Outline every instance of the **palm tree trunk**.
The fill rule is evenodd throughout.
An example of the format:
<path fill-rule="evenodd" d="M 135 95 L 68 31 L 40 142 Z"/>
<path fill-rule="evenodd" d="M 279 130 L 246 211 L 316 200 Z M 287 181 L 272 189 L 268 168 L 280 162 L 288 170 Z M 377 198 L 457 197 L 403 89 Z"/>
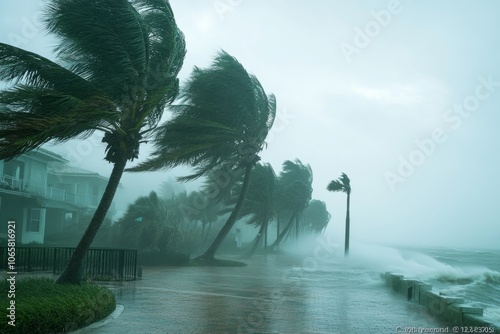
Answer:
<path fill-rule="evenodd" d="M 287 225 L 283 230 L 276 240 L 270 247 L 271 249 L 275 249 L 273 248 L 280 245 L 279 244 L 291 228 L 293 226 L 294 218 L 295 218 L 297 214 L 292 214 L 289 221 Z"/>
<path fill-rule="evenodd" d="M 115 194 L 126 165 L 126 160 L 115 163 L 115 164 L 107 185 L 99 204 L 85 232 L 62 273 L 55 282 L 61 284 L 66 283 L 77 284 L 81 281 L 80 272 L 85 255 L 96 235 L 107 213 Z"/>
<path fill-rule="evenodd" d="M 208 235 L 210 234 L 210 230 L 212 227 L 212 222 L 208 223 L 207 233 L 205 233 L 205 238 L 203 238 L 203 243 L 205 243 L 208 239 Z"/>
<path fill-rule="evenodd" d="M 266 223 L 266 226 L 264 232 L 264 251 L 268 252 L 267 251 L 268 235 L 268 227 L 269 223 Z"/>
<path fill-rule="evenodd" d="M 248 164 L 245 169 L 244 179 L 241 191 L 237 202 L 226 222 L 220 231 L 217 236 L 209 247 L 203 254 L 198 257 L 194 259 L 194 261 L 209 262 L 214 260 L 215 253 L 220 246 L 227 235 L 234 225 L 237 220 L 240 211 L 243 205 L 247 191 L 249 187 L 251 172 L 254 164 Z"/>
<path fill-rule="evenodd" d="M 265 229 L 267 226 L 267 222 L 266 222 L 262 224 L 256 237 L 251 249 L 250 250 L 246 255 L 245 257 L 247 258 L 251 258 L 254 254 L 262 238 L 262 234 L 263 234 Z"/>
<path fill-rule="evenodd" d="M 280 234 L 280 215 L 278 212 L 277 217 L 277 230 L 276 237 L 277 235 L 276 239 L 277 238 L 275 242 L 279 240 L 278 239 Z M 278 244 L 276 246 L 276 250 L 279 250 L 279 241 Z M 271 245 L 271 250 L 273 249 Z"/>
<path fill-rule="evenodd" d="M 205 240 L 205 230 L 206 224 L 202 222 L 202 225 L 201 238 L 202 241 Z"/>
<path fill-rule="evenodd" d="M 348 256 L 349 252 L 349 248 L 350 228 L 350 213 L 349 209 L 350 203 L 350 194 L 348 191 L 347 196 L 347 203 L 346 218 L 346 222 L 345 241 L 345 256 Z"/>
<path fill-rule="evenodd" d="M 299 236 L 299 215 L 297 215 L 295 219 L 296 240 L 298 240 Z"/>

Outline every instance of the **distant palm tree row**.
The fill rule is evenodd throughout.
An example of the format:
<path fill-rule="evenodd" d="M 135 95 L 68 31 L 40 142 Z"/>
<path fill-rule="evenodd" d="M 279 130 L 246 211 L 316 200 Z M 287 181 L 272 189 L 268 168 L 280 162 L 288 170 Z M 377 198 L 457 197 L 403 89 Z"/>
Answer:
<path fill-rule="evenodd" d="M 217 223 L 233 211 L 243 185 L 243 178 L 241 174 L 236 181 L 223 189 L 219 189 L 218 196 L 207 198 L 207 188 L 213 186 L 213 181 L 207 181 L 203 189 L 189 193 L 180 193 L 161 200 L 154 191 L 148 197 L 142 196 L 129 206 L 125 215 L 116 222 L 117 229 L 115 233 L 122 242 L 121 247 L 127 245 L 143 249 L 154 247 L 161 252 L 162 242 L 170 245 L 174 244 L 163 231 L 169 231 L 172 235 L 179 234 L 183 240 L 189 240 L 191 244 L 181 247 L 183 251 L 194 252 L 208 240 L 210 230 L 213 223 Z M 268 226 L 273 223 L 279 228 L 278 216 L 286 217 L 286 228 L 277 233 L 271 250 L 276 249 L 279 242 L 285 238 L 298 237 L 298 233 L 321 233 L 326 227 L 331 217 L 326 208 L 325 203 L 318 200 L 311 200 L 312 182 L 312 172 L 309 166 L 305 165 L 299 160 L 283 162 L 283 171 L 277 176 L 270 164 L 257 163 L 252 171 L 246 197 L 237 219 L 256 228 L 257 233 L 244 257 L 252 257 L 259 245 L 264 244 L 264 248 L 268 249 Z M 146 242 L 145 236 L 149 235 L 150 243 Z M 201 224 L 201 230 L 197 227 Z"/>
<path fill-rule="evenodd" d="M 174 117 L 165 124 L 158 127 L 154 141 L 155 149 L 149 159 L 131 170 L 136 171 L 149 171 L 172 168 L 181 165 L 188 165 L 194 168 L 195 173 L 181 178 L 181 180 L 192 180 L 206 175 L 221 168 L 232 171 L 237 175 L 240 170 L 243 174 L 243 184 L 234 209 L 214 241 L 206 251 L 195 260 L 199 262 L 213 262 L 216 251 L 235 223 L 241 210 L 250 181 L 251 173 L 256 163 L 260 160 L 259 153 L 263 148 L 264 141 L 274 121 L 276 109 L 275 96 L 268 96 L 255 76 L 249 74 L 237 60 L 224 52 L 220 52 L 210 67 L 206 69 L 195 68 L 190 78 L 182 88 L 178 104 L 171 107 Z"/>
<path fill-rule="evenodd" d="M 277 247 L 294 225 L 298 236 L 300 220 L 311 199 L 312 170 L 298 161 L 286 161 L 277 180 L 269 165 L 258 164 L 266 137 L 273 124 L 276 111 L 276 97 L 267 94 L 256 77 L 248 73 L 238 61 L 224 51 L 219 52 L 210 66 L 204 69 L 195 67 L 189 79 L 181 86 L 177 77 L 186 53 L 184 36 L 177 26 L 169 2 L 165 0 L 96 0 L 91 2 L 80 0 L 54 0 L 47 6 L 45 24 L 48 31 L 56 36 L 55 61 L 11 45 L 0 43 L 0 80 L 11 85 L 0 93 L 0 159 L 11 159 L 49 142 L 65 142 L 72 139 L 88 137 L 96 131 L 103 132 L 102 140 L 106 145 L 104 159 L 113 164 L 113 170 L 102 198 L 88 227 L 57 283 L 78 283 L 81 278 L 78 273 L 85 255 L 104 219 L 128 162 L 138 158 L 141 143 L 151 140 L 155 149 L 147 160 L 127 170 L 137 172 L 167 170 L 180 165 L 190 165 L 195 172 L 180 179 L 186 181 L 206 176 L 209 182 L 214 173 L 222 171 L 230 175 L 229 185 L 219 194 L 234 201 L 234 206 L 226 222 L 210 246 L 196 261 L 213 263 L 215 253 L 237 220 L 248 215 L 250 222 L 264 230 L 275 216 L 278 222 L 278 237 L 272 247 Z M 167 122 L 159 124 L 166 108 L 171 114 Z M 206 215 L 216 208 L 207 206 Z M 201 217 L 209 225 L 212 219 Z"/>
<path fill-rule="evenodd" d="M 312 188 L 312 170 L 309 165 L 305 165 L 298 159 L 294 161 L 287 160 L 283 163 L 282 170 L 278 177 L 270 164 L 257 164 L 253 169 L 245 201 L 239 214 L 239 218 L 247 218 L 246 223 L 259 229 L 247 256 L 251 258 L 264 236 L 264 245 L 267 246 L 268 225 L 275 220 L 277 227 L 276 239 L 270 248 L 275 250 L 284 237 L 289 236 L 295 223 L 296 239 L 300 230 L 305 229 L 318 232 L 323 230 L 330 220 L 330 216 L 326 210 L 326 206 L 322 208 L 326 211 L 322 219 L 300 219 L 302 215 L 311 202 Z M 280 231 L 280 224 L 283 217 L 288 217 L 286 227 Z M 308 225 L 299 225 L 301 221 Z"/>

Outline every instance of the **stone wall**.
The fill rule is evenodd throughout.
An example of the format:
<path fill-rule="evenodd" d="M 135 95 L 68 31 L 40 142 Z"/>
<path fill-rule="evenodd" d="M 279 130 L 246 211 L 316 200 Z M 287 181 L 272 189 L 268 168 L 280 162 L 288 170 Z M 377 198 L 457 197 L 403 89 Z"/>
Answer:
<path fill-rule="evenodd" d="M 386 285 L 390 286 L 393 290 L 405 296 L 407 300 L 416 302 L 421 305 L 426 307 L 429 313 L 453 325 L 458 326 L 495 327 L 495 333 L 500 333 L 500 328 L 482 318 L 484 309 L 467 305 L 463 299 L 458 297 L 448 296 L 432 290 L 432 286 L 417 280 L 406 279 L 403 275 L 387 272 L 381 276 L 385 281 Z"/>

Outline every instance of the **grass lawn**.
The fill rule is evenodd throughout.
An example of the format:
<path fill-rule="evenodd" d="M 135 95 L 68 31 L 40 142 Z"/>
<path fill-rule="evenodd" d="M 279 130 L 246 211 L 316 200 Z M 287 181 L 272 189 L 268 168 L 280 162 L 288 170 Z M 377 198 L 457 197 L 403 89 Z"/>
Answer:
<path fill-rule="evenodd" d="M 85 326 L 101 319 L 112 313 L 117 303 L 112 293 L 107 289 L 91 283 L 84 283 L 80 285 L 63 284 L 63 285 L 55 284 L 52 279 L 41 277 L 31 277 L 16 280 L 15 287 L 5 279 L 0 281 L 0 307 L 3 315 L 0 324 L 0 333 L 59 333 L 77 329 Z"/>

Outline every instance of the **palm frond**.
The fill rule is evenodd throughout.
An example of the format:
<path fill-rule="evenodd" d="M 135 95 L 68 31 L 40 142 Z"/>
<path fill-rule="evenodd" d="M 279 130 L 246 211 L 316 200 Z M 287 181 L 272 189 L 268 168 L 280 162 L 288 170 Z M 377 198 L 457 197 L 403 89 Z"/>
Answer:
<path fill-rule="evenodd" d="M 162 0 L 142 0 L 133 2 L 138 9 L 148 30 L 150 55 L 147 72 L 143 84 L 147 88 L 147 95 L 145 99 L 143 112 L 146 116 L 149 127 L 155 126 L 159 121 L 163 113 L 166 104 L 172 103 L 177 96 L 179 91 L 179 83 L 177 76 L 182 66 L 186 51 L 185 39 L 183 34 L 178 28 L 175 21 L 174 15 L 168 1 Z"/>
<path fill-rule="evenodd" d="M 54 90 L 34 88 L 30 86 L 18 85 L 8 90 L 0 93 L 0 104 L 3 108 L 0 112 L 0 159 L 10 159 L 18 156 L 52 140 L 62 142 L 75 138 L 85 138 L 91 135 L 95 130 L 112 131 L 119 120 L 119 114 L 114 111 L 112 102 L 98 96 L 83 100 Z"/>
<path fill-rule="evenodd" d="M 58 37 L 57 56 L 61 65 L 36 54 L 5 44 L 0 44 L 0 80 L 13 83 L 9 89 L 0 94 L 0 107 L 13 115 L 7 116 L 4 112 L 0 121 L 3 136 L 12 136 L 12 138 L 2 137 L 3 147 L 14 145 L 0 155 L 12 154 L 17 155 L 50 140 L 60 141 L 87 136 L 97 129 L 105 131 L 106 159 L 113 162 L 117 159 L 133 159 L 137 156 L 142 134 L 152 130 L 161 118 L 166 105 L 176 97 L 179 87 L 177 75 L 182 65 L 185 54 L 185 43 L 183 35 L 177 27 L 168 1 L 157 0 L 130 2 L 126 0 L 109 1 L 97 0 L 90 3 L 84 0 L 55 0 L 48 5 L 45 15 L 46 29 Z M 50 117 L 55 120 L 51 130 L 28 125 L 26 120 L 46 124 Z M 25 112 L 31 115 L 19 116 L 18 112 Z M 14 120 L 20 120 L 18 127 L 13 125 Z"/>
<path fill-rule="evenodd" d="M 304 165 L 298 158 L 294 161 L 287 160 L 283 163 L 282 170 L 279 175 L 278 182 L 278 200 L 280 210 L 290 209 L 295 212 L 299 212 L 308 205 L 312 195 L 312 189 L 313 175 L 311 167 L 308 165 Z"/>
<path fill-rule="evenodd" d="M 276 103 L 274 96 L 267 96 L 257 79 L 246 72 L 243 66 L 233 57 L 221 50 L 209 68 L 205 69 L 195 68 L 189 79 L 180 91 L 179 104 L 170 107 L 175 117 L 159 128 L 159 134 L 154 140 L 155 149 L 150 159 L 130 171 L 138 171 L 167 169 L 188 163 L 194 167 L 195 173 L 184 178 L 188 180 L 200 177 L 219 165 L 230 163 L 239 162 L 240 167 L 255 163 L 257 154 L 262 149 L 264 140 L 274 120 Z"/>
<path fill-rule="evenodd" d="M 216 202 L 225 204 L 231 206 L 237 199 L 243 178 L 244 174 L 243 170 L 230 163 L 226 163 L 216 166 L 215 166 L 205 173 L 206 178 L 203 185 L 203 191 Z M 232 207 L 230 207 L 228 212 L 232 211 Z"/>
<path fill-rule="evenodd" d="M 332 180 L 329 184 L 328 183 L 327 190 L 334 192 L 344 192 L 344 187 L 342 183 L 336 180 Z"/>
<path fill-rule="evenodd" d="M 65 92 L 82 99 L 99 94 L 98 91 L 94 86 L 84 79 L 71 71 L 52 61 L 39 55 L 4 43 L 0 43 L 0 80 L 17 84 L 23 84 L 42 89 L 52 89 Z"/>
<path fill-rule="evenodd" d="M 85 138 L 91 136 L 95 130 L 101 129 L 107 125 L 105 121 L 100 121 L 108 116 L 103 114 L 100 110 L 96 110 L 94 114 L 87 109 L 85 113 L 69 113 L 65 115 L 45 115 L 35 114 L 5 110 L 0 110 L 0 160 L 4 159 L 9 160 L 29 151 L 35 149 L 52 140 L 58 142 L 62 142 L 76 138 Z"/>
<path fill-rule="evenodd" d="M 313 199 L 310 202 L 308 207 L 304 210 L 303 220 L 306 226 L 304 227 L 316 232 L 321 232 L 327 225 L 331 218 L 331 216 L 326 207 L 326 203 L 322 201 Z"/>
<path fill-rule="evenodd" d="M 253 169 L 247 194 L 246 195 L 244 204 L 240 212 L 240 217 L 249 216 L 250 218 L 247 224 L 252 224 L 259 226 L 266 224 L 271 220 L 275 213 L 275 191 L 277 179 L 276 175 L 270 164 L 263 164 L 257 163 Z"/>
<path fill-rule="evenodd" d="M 334 192 L 340 192 L 351 193 L 350 180 L 348 177 L 345 173 L 342 173 L 338 180 L 333 180 L 327 185 L 327 190 Z"/>
<path fill-rule="evenodd" d="M 46 13 L 45 21 L 48 31 L 54 34 L 59 38 L 60 42 L 56 50 L 60 60 L 69 64 L 79 64 L 72 67 L 77 73 L 114 98 L 118 98 L 126 92 L 128 87 L 137 85 L 137 77 L 146 72 L 149 55 L 148 31 L 135 8 L 126 0 L 107 1 L 103 0 L 95 0 L 90 6 L 87 0 L 55 0 L 49 4 Z"/>
<path fill-rule="evenodd" d="M 174 121 L 170 121 L 158 128 L 156 139 L 154 143 L 156 149 L 148 160 L 129 170 L 130 171 L 165 170 L 184 164 L 192 164 L 197 166 L 196 169 L 200 175 L 194 177 L 198 177 L 205 173 L 207 168 L 209 169 L 221 164 L 228 160 L 228 151 L 234 151 L 235 141 L 240 135 L 233 129 L 218 123 L 206 120 L 198 120 L 186 117 L 179 117 Z"/>

